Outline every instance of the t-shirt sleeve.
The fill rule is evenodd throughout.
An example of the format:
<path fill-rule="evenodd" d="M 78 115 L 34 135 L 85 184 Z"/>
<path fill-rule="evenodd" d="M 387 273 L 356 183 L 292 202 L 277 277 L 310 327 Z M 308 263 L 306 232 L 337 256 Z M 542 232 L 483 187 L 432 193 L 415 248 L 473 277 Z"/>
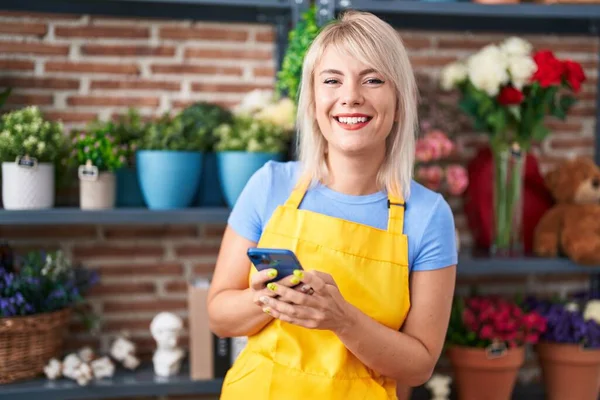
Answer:
<path fill-rule="evenodd" d="M 267 199 L 264 193 L 266 188 L 270 187 L 271 175 L 271 169 L 267 163 L 254 173 L 248 181 L 233 207 L 228 219 L 228 224 L 236 233 L 249 240 L 257 243 L 262 235 L 263 223 L 263 217 Z"/>
<path fill-rule="evenodd" d="M 449 205 L 440 194 L 438 198 L 435 204 L 426 225 L 420 242 L 417 248 L 417 253 L 412 267 L 412 271 L 422 271 L 439 269 L 458 263 L 454 217 L 452 211 Z"/>

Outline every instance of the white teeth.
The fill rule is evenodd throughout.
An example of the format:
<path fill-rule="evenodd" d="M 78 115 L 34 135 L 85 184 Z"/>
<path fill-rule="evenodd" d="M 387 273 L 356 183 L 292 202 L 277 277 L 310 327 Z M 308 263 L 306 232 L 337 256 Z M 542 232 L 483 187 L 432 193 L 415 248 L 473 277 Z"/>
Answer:
<path fill-rule="evenodd" d="M 338 119 L 341 123 L 348 124 L 354 124 L 366 122 L 368 118 L 366 117 L 338 117 Z"/>

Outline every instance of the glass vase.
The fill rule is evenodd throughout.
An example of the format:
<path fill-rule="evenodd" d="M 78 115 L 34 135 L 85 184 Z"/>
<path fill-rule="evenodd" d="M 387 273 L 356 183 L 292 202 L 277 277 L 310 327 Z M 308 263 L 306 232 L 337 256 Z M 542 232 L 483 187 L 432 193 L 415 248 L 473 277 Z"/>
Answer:
<path fill-rule="evenodd" d="M 497 257 L 515 257 L 522 256 L 524 252 L 524 246 L 522 224 L 523 195 L 524 177 L 524 166 L 526 154 L 517 143 L 510 145 L 501 145 L 497 144 L 492 147 L 494 175 L 493 180 L 493 218 L 490 255 Z"/>

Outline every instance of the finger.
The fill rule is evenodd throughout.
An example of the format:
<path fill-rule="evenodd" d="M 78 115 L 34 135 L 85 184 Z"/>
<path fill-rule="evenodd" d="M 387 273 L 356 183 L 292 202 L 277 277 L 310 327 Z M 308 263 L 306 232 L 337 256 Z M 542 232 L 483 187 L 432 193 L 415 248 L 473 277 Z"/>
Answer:
<path fill-rule="evenodd" d="M 266 288 L 270 290 L 275 294 L 279 295 L 279 299 L 286 302 L 298 305 L 302 305 L 310 307 L 315 305 L 316 299 L 309 295 L 300 291 L 285 286 L 279 285 L 275 283 L 269 283 Z"/>
<path fill-rule="evenodd" d="M 254 293 L 253 300 L 253 301 L 256 305 L 261 306 L 264 304 L 261 300 L 264 297 L 277 297 L 278 295 L 274 292 L 271 290 L 265 288 Z"/>
<path fill-rule="evenodd" d="M 309 286 L 314 289 L 314 292 L 319 293 L 325 293 L 325 289 L 326 285 L 325 281 L 318 275 L 317 276 L 316 271 L 306 271 L 302 280 L 303 283 Z"/>
<path fill-rule="evenodd" d="M 335 286 L 336 288 L 337 286 L 337 284 L 331 275 L 323 272 L 322 271 L 318 271 L 314 270 L 316 271 L 312 271 L 313 273 L 323 280 L 326 284 Z"/>
<path fill-rule="evenodd" d="M 284 316 L 287 322 L 291 319 L 306 319 L 315 313 L 311 309 L 306 307 L 288 303 L 281 300 L 277 298 L 272 298 L 264 296 L 260 299 L 264 302 L 263 310 L 269 313 L 274 316 L 275 311 L 279 317 Z"/>
<path fill-rule="evenodd" d="M 303 277 L 303 271 L 299 270 L 294 270 L 292 274 L 281 279 L 276 282 L 277 284 L 288 287 L 293 287 L 298 285 L 301 281 Z"/>
<path fill-rule="evenodd" d="M 250 285 L 253 290 L 262 290 L 267 282 L 276 278 L 278 271 L 275 269 L 267 269 L 265 270 L 259 271 L 252 276 L 251 281 L 251 285 Z"/>
<path fill-rule="evenodd" d="M 311 317 L 307 317 L 293 316 L 287 313 L 280 311 L 275 307 L 269 306 L 265 306 L 263 309 L 264 312 L 270 315 L 274 318 L 281 320 L 281 321 L 290 323 L 296 325 L 311 329 L 314 329 L 318 327 L 318 321 Z"/>

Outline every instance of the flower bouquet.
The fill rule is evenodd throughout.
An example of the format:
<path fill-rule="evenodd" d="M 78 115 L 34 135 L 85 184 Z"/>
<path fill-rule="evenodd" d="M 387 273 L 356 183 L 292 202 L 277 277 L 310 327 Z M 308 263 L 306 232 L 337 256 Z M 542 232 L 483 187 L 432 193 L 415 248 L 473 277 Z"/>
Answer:
<path fill-rule="evenodd" d="M 475 129 L 489 133 L 492 152 L 494 159 L 494 209 L 495 221 L 492 252 L 501 254 L 522 253 L 521 226 L 523 167 L 526 152 L 530 151 L 532 145 L 545 139 L 549 132 L 545 125 L 545 117 L 550 116 L 565 120 L 569 110 L 576 101 L 574 96 L 580 89 L 585 76 L 580 64 L 571 60 L 558 60 L 550 50 L 534 51 L 530 43 L 518 37 L 511 37 L 499 44 L 489 44 L 466 59 L 454 62 L 445 67 L 441 74 L 441 87 L 447 90 L 457 89 L 462 97 L 458 106 L 473 120 Z"/>
<path fill-rule="evenodd" d="M 516 382 L 517 374 L 525 359 L 524 347 L 528 344 L 535 344 L 546 330 L 546 320 L 538 313 L 533 311 L 527 312 L 516 303 L 499 296 L 471 296 L 466 298 L 458 297 L 454 300 L 445 346 L 447 354 L 455 374 L 455 380 L 460 399 L 466 400 L 486 398 L 493 400 L 509 400 Z"/>
<path fill-rule="evenodd" d="M 55 203 L 56 176 L 61 177 L 62 168 L 66 162 L 67 142 L 63 132 L 63 124 L 45 120 L 39 109 L 35 105 L 4 114 L 0 119 L 0 160 L 2 164 L 2 186 L 3 204 L 6 209 L 31 209 L 52 208 Z"/>
<path fill-rule="evenodd" d="M 75 132 L 73 139 L 72 161 L 77 164 L 80 187 L 80 208 L 85 209 L 108 209 L 114 207 L 116 199 L 116 182 L 115 171 L 127 164 L 127 146 L 118 144 L 112 134 L 112 124 L 105 124 L 92 127 L 86 132 Z"/>
<path fill-rule="evenodd" d="M 75 266 L 59 251 L 46 253 L 33 251 L 22 256 L 16 256 L 8 245 L 2 244 L 0 250 L 0 357 L 4 362 L 0 364 L 0 383 L 6 383 L 21 379 L 33 377 L 41 373 L 45 364 L 52 358 L 60 354 L 62 350 L 63 338 L 73 311 L 80 312 L 86 323 L 93 322 L 88 313 L 79 308 L 87 292 L 97 281 L 97 274 L 81 266 Z"/>
<path fill-rule="evenodd" d="M 539 343 L 535 346 L 542 372 L 543 378 L 548 399 L 555 400 L 568 398 L 587 399 L 596 398 L 600 387 L 600 300 L 584 295 L 565 301 L 556 301 L 531 297 L 526 300 L 525 307 L 541 314 L 547 321 L 547 330 L 541 337 Z"/>

